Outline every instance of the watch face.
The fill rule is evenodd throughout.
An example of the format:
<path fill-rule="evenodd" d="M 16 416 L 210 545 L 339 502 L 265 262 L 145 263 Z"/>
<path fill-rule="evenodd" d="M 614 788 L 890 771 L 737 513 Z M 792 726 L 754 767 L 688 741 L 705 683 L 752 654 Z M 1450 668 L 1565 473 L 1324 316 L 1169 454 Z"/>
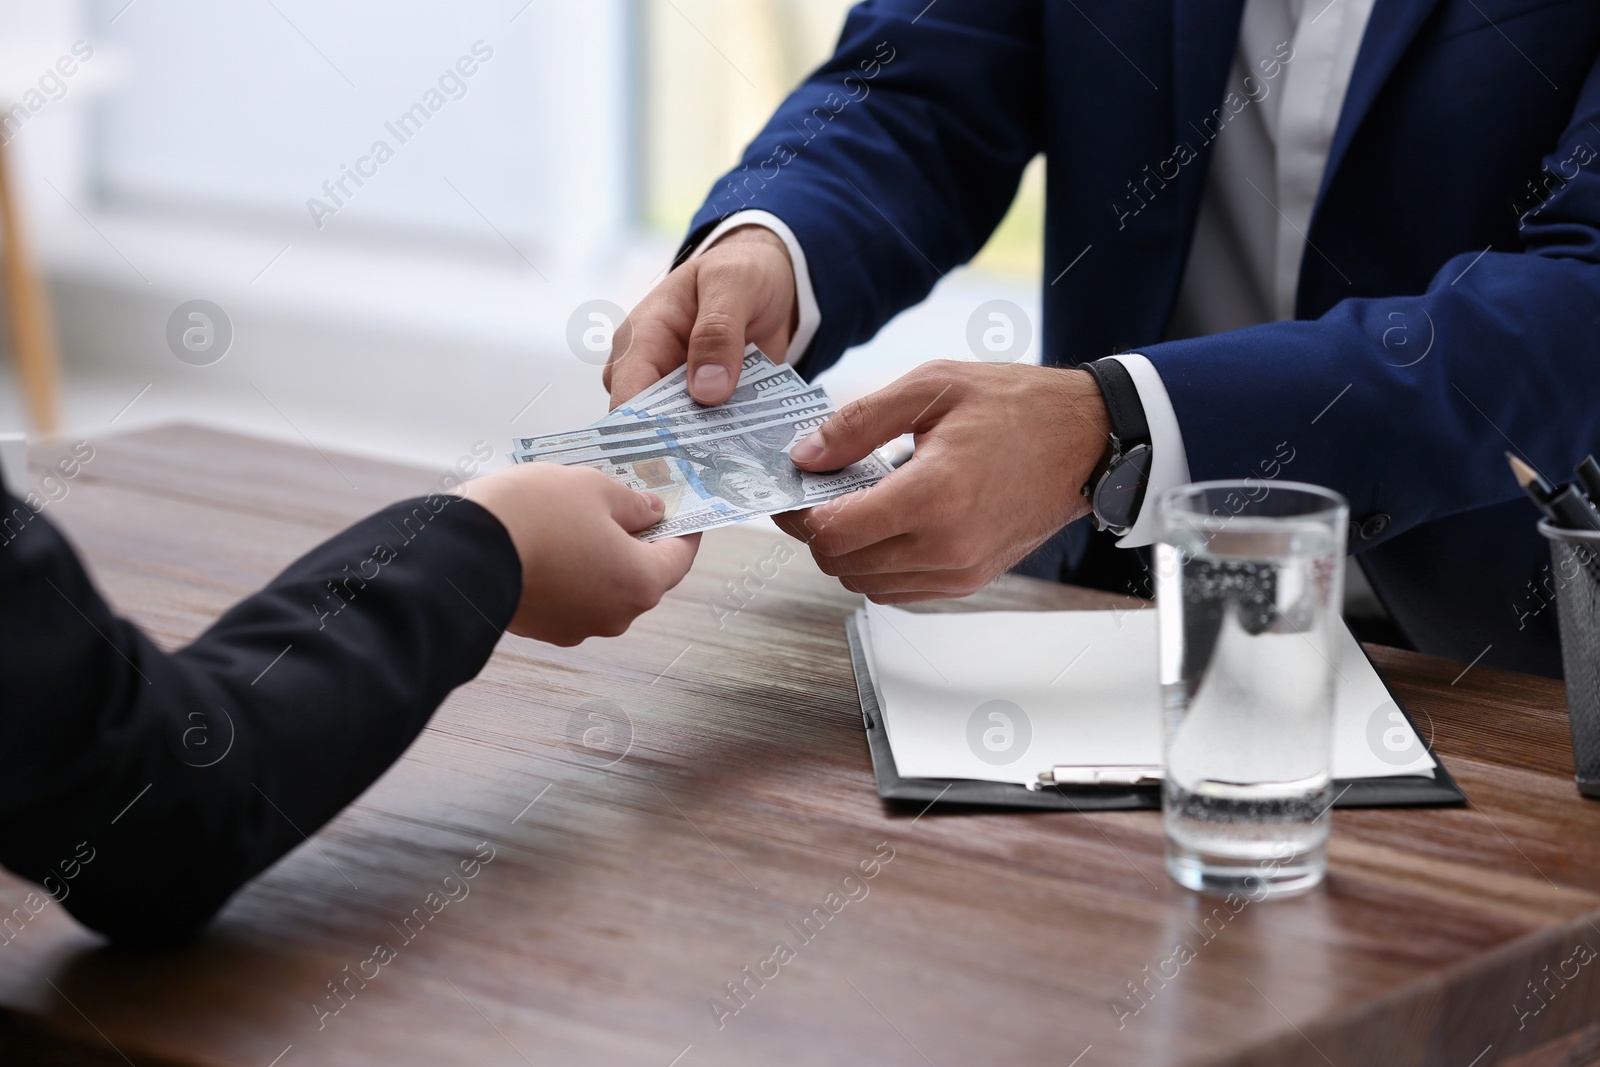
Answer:
<path fill-rule="evenodd" d="M 1131 527 L 1137 515 L 1147 487 L 1151 460 L 1151 451 L 1148 445 L 1139 445 L 1124 454 L 1105 471 L 1096 487 L 1093 498 L 1094 515 L 1105 527 L 1121 532 Z"/>

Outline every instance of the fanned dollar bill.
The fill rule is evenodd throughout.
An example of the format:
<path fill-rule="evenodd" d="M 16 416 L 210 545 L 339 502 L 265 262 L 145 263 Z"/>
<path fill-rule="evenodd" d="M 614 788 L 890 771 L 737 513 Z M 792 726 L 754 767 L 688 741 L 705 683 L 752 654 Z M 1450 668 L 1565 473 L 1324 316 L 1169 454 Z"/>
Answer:
<path fill-rule="evenodd" d="M 708 530 L 755 517 L 810 507 L 877 482 L 891 471 L 890 465 L 874 454 L 837 472 L 815 473 L 797 469 L 787 455 L 792 446 L 826 422 L 835 410 L 824 389 L 808 385 L 790 366 L 774 364 L 754 346 L 747 347 L 738 384 L 728 402 L 712 408 L 700 405 L 688 395 L 686 371 L 681 367 L 588 428 L 516 439 L 512 458 L 518 462 L 547 462 L 594 467 L 633 489 L 654 492 L 667 503 L 662 522 L 638 535 L 646 541 Z"/>
<path fill-rule="evenodd" d="M 631 423 L 599 425 L 566 433 L 516 439 L 515 456 L 530 454 L 548 462 L 551 454 L 588 449 L 614 450 L 640 443 L 684 442 L 725 436 L 774 422 L 793 423 L 819 414 L 825 417 L 834 411 L 823 389 L 815 389 L 808 392 L 732 409 L 709 408 L 679 415 L 637 420 Z"/>
<path fill-rule="evenodd" d="M 617 408 L 594 425 L 600 425 L 627 421 L 638 416 L 658 414 L 673 408 L 698 406 L 687 391 L 687 366 L 680 366 L 652 386 Z M 739 387 L 773 376 L 783 377 L 786 384 L 795 383 L 802 389 L 806 386 L 790 366 L 774 364 L 753 345 L 748 347 L 743 359 Z"/>

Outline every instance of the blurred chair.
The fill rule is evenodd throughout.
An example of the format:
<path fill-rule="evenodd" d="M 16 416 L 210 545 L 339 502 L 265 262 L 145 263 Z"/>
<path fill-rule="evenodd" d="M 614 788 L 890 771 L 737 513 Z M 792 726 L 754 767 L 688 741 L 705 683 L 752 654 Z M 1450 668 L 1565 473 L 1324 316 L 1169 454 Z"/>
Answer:
<path fill-rule="evenodd" d="M 12 354 L 33 429 L 40 435 L 52 434 L 58 425 L 59 409 L 58 349 L 48 296 L 41 281 L 23 225 L 7 147 L 0 142 L 0 265 L 8 319 Z"/>

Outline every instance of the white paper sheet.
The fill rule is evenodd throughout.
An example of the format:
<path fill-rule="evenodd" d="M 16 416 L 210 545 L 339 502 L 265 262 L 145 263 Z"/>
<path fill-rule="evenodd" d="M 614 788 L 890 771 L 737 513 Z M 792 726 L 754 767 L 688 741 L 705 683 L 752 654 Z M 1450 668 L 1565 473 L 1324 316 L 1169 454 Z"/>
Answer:
<path fill-rule="evenodd" d="M 857 618 L 897 769 L 902 777 L 953 778 L 1028 784 L 1043 770 L 1059 764 L 1161 764 L 1163 748 L 1154 611 L 985 612 L 921 613 L 869 605 Z M 1432 774 L 1434 764 L 1348 630 L 1344 629 L 1335 714 L 1332 771 L 1336 779 Z"/>

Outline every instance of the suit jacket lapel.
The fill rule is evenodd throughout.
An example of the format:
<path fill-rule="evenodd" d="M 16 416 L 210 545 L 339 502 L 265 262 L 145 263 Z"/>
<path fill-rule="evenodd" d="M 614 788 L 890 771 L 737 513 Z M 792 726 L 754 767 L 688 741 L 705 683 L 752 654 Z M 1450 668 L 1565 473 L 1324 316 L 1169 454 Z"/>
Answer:
<path fill-rule="evenodd" d="M 1173 237 L 1166 306 L 1169 312 L 1177 296 L 1210 163 L 1210 144 L 1196 126 L 1220 106 L 1237 45 L 1245 0 L 1174 0 L 1172 84 L 1170 91 L 1173 143 L 1193 145 L 1200 159 L 1180 169 L 1178 195 L 1166 210 Z"/>
<path fill-rule="evenodd" d="M 1174 15 L 1173 68 L 1172 96 L 1176 129 L 1180 140 L 1189 129 L 1188 124 L 1210 114 L 1220 105 L 1224 86 L 1236 51 L 1245 0 L 1176 0 Z"/>
<path fill-rule="evenodd" d="M 1360 48 L 1332 142 L 1318 197 L 1319 204 L 1352 139 L 1379 92 L 1429 15 L 1440 0 L 1376 0 Z"/>

